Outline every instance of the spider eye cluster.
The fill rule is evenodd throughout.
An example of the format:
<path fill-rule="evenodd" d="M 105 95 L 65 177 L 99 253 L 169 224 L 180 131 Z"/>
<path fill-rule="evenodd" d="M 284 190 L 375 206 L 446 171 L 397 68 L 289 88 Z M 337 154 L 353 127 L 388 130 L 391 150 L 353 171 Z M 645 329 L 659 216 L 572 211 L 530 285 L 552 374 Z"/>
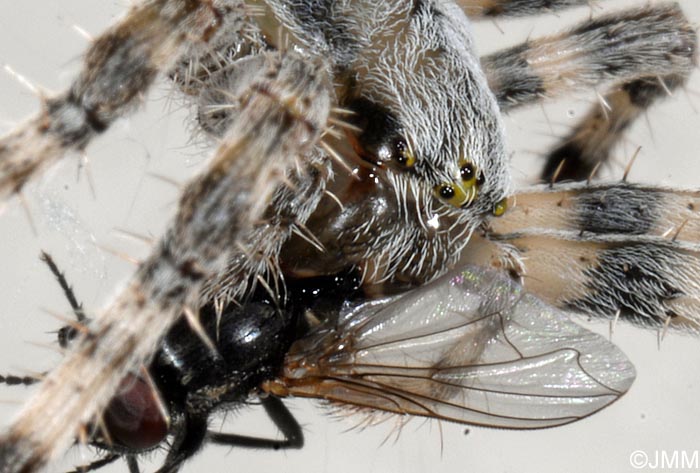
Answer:
<path fill-rule="evenodd" d="M 477 168 L 473 162 L 464 159 L 459 162 L 460 181 L 445 182 L 435 186 L 434 191 L 437 197 L 449 204 L 455 207 L 463 208 L 467 207 L 477 198 L 479 190 L 483 185 L 485 181 L 483 173 Z"/>
<path fill-rule="evenodd" d="M 478 196 L 480 190 L 485 182 L 485 178 L 483 172 L 477 168 L 473 162 L 464 159 L 459 162 L 459 171 L 460 181 L 444 182 L 434 187 L 434 194 L 443 201 L 455 207 L 461 208 L 465 208 L 471 205 Z M 504 198 L 495 203 L 491 212 L 494 216 L 499 217 L 503 215 L 507 209 L 507 198 Z"/>
<path fill-rule="evenodd" d="M 375 166 L 388 166 L 400 171 L 412 169 L 417 163 L 416 156 L 409 142 L 405 137 L 399 121 L 394 114 L 381 105 L 365 98 L 356 98 L 347 107 L 354 112 L 353 124 L 357 130 L 348 134 L 349 141 L 359 157 L 363 160 Z"/>
<path fill-rule="evenodd" d="M 408 143 L 403 137 L 393 139 L 391 153 L 392 155 L 390 159 L 399 165 L 405 168 L 410 168 L 414 167 L 416 160 L 415 156 Z"/>
<path fill-rule="evenodd" d="M 377 145 L 374 152 L 360 154 L 367 160 L 378 166 L 387 165 L 391 166 L 396 169 L 403 170 L 407 170 L 413 168 L 416 163 L 416 157 L 406 139 L 399 135 L 390 137 Z"/>

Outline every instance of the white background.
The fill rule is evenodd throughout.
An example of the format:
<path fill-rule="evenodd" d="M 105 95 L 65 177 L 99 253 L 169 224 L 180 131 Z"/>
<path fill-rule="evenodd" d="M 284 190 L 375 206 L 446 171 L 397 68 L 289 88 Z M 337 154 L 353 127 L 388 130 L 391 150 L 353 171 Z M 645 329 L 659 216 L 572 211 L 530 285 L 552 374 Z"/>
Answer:
<path fill-rule="evenodd" d="M 37 233 L 33 233 L 24 207 L 15 198 L 3 208 L 0 225 L 0 372 L 31 373 L 51 368 L 59 359 L 53 331 L 62 323 L 50 313 L 70 316 L 67 304 L 46 268 L 37 260 L 40 248 L 51 252 L 74 285 L 79 299 L 93 312 L 104 306 L 134 267 L 103 249 L 115 250 L 136 258 L 147 254 L 147 246 L 120 235 L 117 228 L 157 237 L 174 211 L 178 189 L 152 176 L 163 175 L 183 183 L 207 157 L 197 146 L 188 146 L 187 115 L 163 86 L 152 93 L 145 110 L 117 125 L 87 149 L 94 186 L 93 195 L 85 170 L 78 171 L 79 158 L 67 158 L 23 194 Z M 334 418 L 318 402 L 299 400 L 287 402 L 305 430 L 307 446 L 299 452 L 257 452 L 209 446 L 186 465 L 185 471 L 375 472 L 464 472 L 631 471 L 629 455 L 639 449 L 653 457 L 656 451 L 684 451 L 691 455 L 700 448 L 700 340 L 688 336 L 669 335 L 658 349 L 656 333 L 620 326 L 613 337 L 638 368 L 638 378 L 628 394 L 608 409 L 579 423 L 557 429 L 523 432 L 471 428 L 466 436 L 464 426 L 414 419 L 395 437 L 396 420 L 362 430 L 350 430 L 361 418 Z M 87 40 L 75 31 L 74 24 L 94 36 L 126 8 L 124 4 L 106 0 L 16 1 L 0 0 L 0 64 L 8 65 L 35 84 L 51 91 L 63 90 L 78 69 Z M 644 148 L 630 175 L 632 180 L 700 188 L 700 163 L 696 162 L 700 122 L 700 76 L 697 72 L 688 88 L 654 109 L 632 131 L 626 143 L 619 147 L 607 175 L 617 178 L 638 145 Z M 572 125 L 595 96 L 593 91 L 588 95 L 514 114 L 507 122 L 515 178 L 521 183 L 530 182 L 546 148 Z M 483 23 L 476 28 L 478 46 L 483 53 L 554 31 L 590 16 L 591 9 L 583 8 L 562 15 L 515 22 Z M 6 131 L 40 106 L 37 98 L 8 74 L 0 71 L 0 131 Z M 275 429 L 253 408 L 227 416 L 227 431 L 275 435 Z M 7 424 L 29 390 L 0 387 L 0 422 Z M 89 450 L 73 448 L 56 472 L 92 458 Z M 681 0 L 684 10 L 695 22 L 700 21 L 700 1 Z M 605 6 L 642 5 L 642 1 L 599 2 Z M 109 471 L 127 471 L 124 463 L 118 463 Z M 607 325 L 597 324 L 598 330 L 607 333 Z M 145 464 L 149 472 L 158 464 Z"/>

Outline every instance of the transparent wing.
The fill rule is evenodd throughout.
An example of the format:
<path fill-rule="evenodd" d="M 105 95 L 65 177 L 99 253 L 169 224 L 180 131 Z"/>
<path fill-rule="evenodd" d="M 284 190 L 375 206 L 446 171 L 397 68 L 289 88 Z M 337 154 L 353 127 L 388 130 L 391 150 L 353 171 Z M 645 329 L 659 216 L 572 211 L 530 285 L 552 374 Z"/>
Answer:
<path fill-rule="evenodd" d="M 432 417 L 459 422 L 509 428 L 540 428 L 565 424 L 587 416 L 607 406 L 627 391 L 635 377 L 634 367 L 615 345 L 569 320 L 568 314 L 547 305 L 498 272 L 484 268 L 471 267 L 449 274 L 431 284 L 397 298 L 363 306 L 345 315 L 336 328 L 320 332 L 294 345 L 286 361 L 285 374 L 269 390 L 282 394 L 319 398 L 398 413 Z"/>

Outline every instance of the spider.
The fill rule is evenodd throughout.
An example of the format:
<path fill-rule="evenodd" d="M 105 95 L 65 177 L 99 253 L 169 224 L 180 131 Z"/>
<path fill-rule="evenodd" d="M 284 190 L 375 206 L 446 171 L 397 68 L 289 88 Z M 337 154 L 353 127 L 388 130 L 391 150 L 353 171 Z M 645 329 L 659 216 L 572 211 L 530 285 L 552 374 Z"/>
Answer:
<path fill-rule="evenodd" d="M 99 189 L 103 186 L 97 186 L 98 192 L 99 194 Z M 517 158 L 518 160 L 517 156 L 515 159 L 516 159 L 515 165 L 517 166 Z M 15 310 L 13 310 L 13 313 L 17 311 Z M 30 337 L 27 338 L 35 338 L 30 336 Z M 633 359 L 635 358 L 633 357 L 632 357 Z M 579 13 L 580 15 L 580 10 Z M 652 154 L 651 152 L 650 154 Z M 517 439 L 516 441 L 518 441 Z M 43 235 L 42 236 L 43 238 Z"/>

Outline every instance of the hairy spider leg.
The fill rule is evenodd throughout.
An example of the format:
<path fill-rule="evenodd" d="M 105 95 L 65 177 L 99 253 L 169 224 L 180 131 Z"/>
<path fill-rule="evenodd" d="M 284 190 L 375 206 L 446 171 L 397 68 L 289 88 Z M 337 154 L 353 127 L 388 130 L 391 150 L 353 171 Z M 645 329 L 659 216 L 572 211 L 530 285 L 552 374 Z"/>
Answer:
<path fill-rule="evenodd" d="M 568 31 L 554 36 L 531 40 L 503 51 L 484 57 L 482 63 L 503 112 L 548 98 L 559 96 L 577 90 L 595 87 L 602 83 L 613 82 L 613 87 L 548 155 L 541 177 L 545 182 L 588 179 L 596 168 L 608 160 L 611 150 L 620 140 L 624 131 L 656 101 L 670 95 L 672 91 L 684 85 L 696 66 L 697 34 L 677 4 L 672 3 L 622 11 L 587 21 Z"/>
<path fill-rule="evenodd" d="M 573 7 L 584 5 L 592 5 L 592 0 L 457 0 L 456 3 L 461 6 L 470 18 L 477 20 L 502 18 L 503 17 L 521 17 L 554 12 Z"/>

